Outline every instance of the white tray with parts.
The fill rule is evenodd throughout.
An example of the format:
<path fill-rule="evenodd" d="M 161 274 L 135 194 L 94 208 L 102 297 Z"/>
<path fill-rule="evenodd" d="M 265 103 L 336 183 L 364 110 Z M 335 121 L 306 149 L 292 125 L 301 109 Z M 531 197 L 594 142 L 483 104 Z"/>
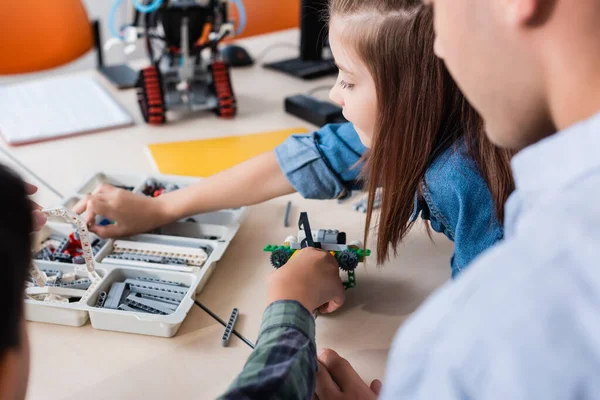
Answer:
<path fill-rule="evenodd" d="M 26 301 L 26 320 L 82 327 L 90 318 L 93 328 L 166 337 L 174 336 L 194 303 L 195 296 L 201 291 L 238 230 L 246 212 L 246 208 L 224 210 L 198 215 L 170 224 L 152 232 L 116 239 L 109 239 L 99 244 L 100 238 L 82 228 L 74 229 L 77 225 L 76 216 L 69 212 L 78 201 L 101 183 L 124 187 L 142 195 L 147 183 L 162 185 L 173 184 L 180 188 L 198 180 L 198 178 L 154 174 L 150 176 L 118 173 L 101 172 L 92 174 L 73 194 L 65 199 L 57 210 L 66 210 L 67 215 L 49 215 L 48 224 L 36 235 L 32 276 L 32 282 L 28 282 Z M 42 259 L 42 248 L 52 242 L 52 249 L 65 245 L 69 235 L 77 229 L 82 243 L 89 241 L 90 260 L 83 261 L 85 254 L 79 258 L 79 264 L 56 261 L 47 251 Z M 77 286 L 91 282 L 89 288 Z M 40 282 L 40 274 L 48 283 Z"/>

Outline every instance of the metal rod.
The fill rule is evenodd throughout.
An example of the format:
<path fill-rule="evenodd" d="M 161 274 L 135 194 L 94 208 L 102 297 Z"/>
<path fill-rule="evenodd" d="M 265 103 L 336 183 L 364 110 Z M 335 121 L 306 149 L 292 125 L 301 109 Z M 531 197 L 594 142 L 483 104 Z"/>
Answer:
<path fill-rule="evenodd" d="M 284 227 L 289 227 L 289 218 L 292 204 L 290 200 L 287 204 L 284 220 Z"/>

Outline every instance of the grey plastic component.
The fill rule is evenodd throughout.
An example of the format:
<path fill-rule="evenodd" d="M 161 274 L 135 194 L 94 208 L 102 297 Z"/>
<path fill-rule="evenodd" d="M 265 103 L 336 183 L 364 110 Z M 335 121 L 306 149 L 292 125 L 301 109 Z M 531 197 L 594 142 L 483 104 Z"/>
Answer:
<path fill-rule="evenodd" d="M 337 245 L 337 239 L 339 232 L 339 230 L 328 230 L 320 229 L 312 236 L 317 236 L 313 239 L 318 242 L 322 243 L 336 243 Z"/>
<path fill-rule="evenodd" d="M 140 293 L 137 297 L 134 294 L 130 295 L 136 297 L 136 301 L 140 302 L 145 305 L 152 307 L 168 314 L 172 313 L 177 309 L 177 305 L 168 303 L 160 300 L 145 298 L 141 297 Z"/>
<path fill-rule="evenodd" d="M 284 219 L 284 227 L 289 227 L 289 218 L 292 204 L 290 200 L 287 204 Z"/>
<path fill-rule="evenodd" d="M 124 311 L 135 312 L 147 312 L 147 311 L 140 309 L 133 308 L 129 306 L 126 304 L 121 304 L 120 306 L 119 304 L 118 310 Z"/>
<path fill-rule="evenodd" d="M 61 285 L 62 271 L 58 271 L 58 274 L 54 275 L 55 277 L 54 284 L 55 286 L 59 286 Z"/>
<path fill-rule="evenodd" d="M 237 320 L 238 316 L 238 309 L 234 307 L 231 314 L 225 330 L 222 339 L 222 346 L 226 347 L 229 344 L 232 332 L 233 332 L 235 324 Z"/>
<path fill-rule="evenodd" d="M 60 253 L 55 252 L 53 256 L 54 260 L 55 261 L 72 264 L 71 257 L 71 256 L 66 254 Z"/>
<path fill-rule="evenodd" d="M 95 239 L 92 244 L 92 251 L 95 256 L 103 247 L 106 244 L 107 240 L 105 239 Z"/>
<path fill-rule="evenodd" d="M 348 249 L 348 245 L 342 245 L 325 243 L 321 243 L 321 248 L 326 251 L 342 251 Z M 290 248 L 294 250 L 300 250 L 301 248 L 301 244 L 297 242 L 295 243 L 290 243 Z"/>
<path fill-rule="evenodd" d="M 73 289 L 79 289 L 86 290 L 91 286 L 92 282 L 90 279 L 81 279 L 68 283 L 64 283 L 56 286 Z"/>
<path fill-rule="evenodd" d="M 107 297 L 107 293 L 105 292 L 100 292 L 96 305 L 96 307 L 101 308 L 103 307 Z"/>
<path fill-rule="evenodd" d="M 172 313 L 174 310 L 164 307 L 167 304 L 163 303 L 162 305 L 158 302 L 138 297 L 131 293 L 126 299 L 127 305 L 146 311 L 150 313 L 155 314 L 166 315 Z"/>
<path fill-rule="evenodd" d="M 85 264 L 85 258 L 82 256 L 77 256 L 73 258 L 72 259 L 72 263 L 75 264 L 81 265 Z"/>
<path fill-rule="evenodd" d="M 63 238 L 65 239 L 62 239 L 59 246 L 55 251 L 57 253 L 62 253 L 67 249 L 69 244 L 69 240 L 67 238 Z"/>
<path fill-rule="evenodd" d="M 143 298 L 162 302 L 173 305 L 178 306 L 181 302 L 175 299 L 171 298 L 146 294 L 140 293 L 140 296 Z"/>
<path fill-rule="evenodd" d="M 61 274 L 62 277 L 62 272 L 59 270 L 42 269 L 42 271 L 46 273 L 46 275 L 56 275 Z"/>
<path fill-rule="evenodd" d="M 156 279 L 154 278 L 141 277 L 137 277 L 136 280 L 148 282 L 161 283 L 161 284 L 177 286 L 180 287 L 184 287 L 181 283 L 172 281 Z"/>
<path fill-rule="evenodd" d="M 322 249 L 326 251 L 341 251 L 346 250 L 348 249 L 348 245 L 345 244 L 341 245 L 336 244 L 332 244 L 324 243 L 326 244 L 322 244 Z"/>
<path fill-rule="evenodd" d="M 172 265 L 187 265 L 187 263 L 184 259 L 176 258 L 164 258 L 163 263 L 163 264 Z"/>
<path fill-rule="evenodd" d="M 57 284 L 62 276 L 62 272 L 58 270 L 41 269 L 49 278 L 52 277 L 56 277 L 53 283 L 50 279 L 48 284 L 49 286 L 53 286 Z M 37 283 L 33 277 L 30 277 L 31 280 L 36 287 L 38 286 Z"/>
<path fill-rule="evenodd" d="M 168 193 L 179 189 L 180 188 L 176 185 L 171 183 L 167 183 L 164 188 L 165 189 L 164 193 Z"/>
<path fill-rule="evenodd" d="M 113 283 L 106 299 L 104 303 L 104 308 L 117 309 L 120 304 L 125 292 L 126 286 L 126 282 L 116 282 Z"/>
<path fill-rule="evenodd" d="M 147 255 L 143 255 L 131 253 L 114 253 L 107 256 L 107 258 L 118 259 L 151 263 L 164 263 L 164 257 L 160 256 Z"/>
<path fill-rule="evenodd" d="M 365 198 L 353 204 L 354 211 L 355 210 L 364 213 L 368 212 L 367 211 L 368 205 L 368 198 Z M 381 206 L 381 199 L 382 195 L 381 192 L 381 188 L 376 191 L 373 207 L 374 210 L 380 208 Z"/>
<path fill-rule="evenodd" d="M 183 286 L 177 287 L 172 285 L 168 285 L 157 283 L 140 281 L 133 279 L 128 279 L 124 282 L 129 285 L 130 291 L 134 293 L 140 293 L 172 298 L 181 301 L 185 296 L 187 294 L 188 288 Z"/>
<path fill-rule="evenodd" d="M 48 247 L 44 247 L 42 250 L 37 253 L 36 252 L 35 259 L 51 260 L 52 258 L 52 253 Z"/>

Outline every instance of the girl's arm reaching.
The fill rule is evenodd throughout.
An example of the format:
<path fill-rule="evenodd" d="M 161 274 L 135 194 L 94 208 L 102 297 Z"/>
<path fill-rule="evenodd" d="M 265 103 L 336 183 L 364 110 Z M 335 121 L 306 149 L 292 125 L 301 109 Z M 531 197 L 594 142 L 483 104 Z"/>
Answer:
<path fill-rule="evenodd" d="M 91 195 L 85 197 L 73 208 L 78 214 L 86 211 L 86 217 L 90 230 L 102 237 L 116 237 L 145 232 L 191 215 L 229 208 L 234 208 L 259 203 L 280 196 L 296 192 L 286 178 L 279 165 L 274 152 L 268 152 L 182 189 L 153 198 L 133 193 L 104 184 L 97 187 Z M 101 226 L 94 223 L 96 214 L 117 222 L 107 226 Z"/>
<path fill-rule="evenodd" d="M 305 198 L 320 199 L 330 199 L 346 195 L 353 189 L 357 189 L 357 179 L 361 169 L 360 159 L 365 149 L 351 123 L 326 125 L 318 131 L 308 135 L 293 135 L 271 152 L 266 153 L 205 179 L 188 187 L 153 198 L 139 195 L 107 185 L 101 185 L 90 195 L 77 204 L 73 211 L 80 213 L 87 211 L 87 220 L 90 225 L 90 230 L 102 237 L 117 237 L 146 232 L 158 227 L 192 215 L 218 210 L 256 204 L 283 195 L 298 192 Z M 108 226 L 94 225 L 96 214 L 117 222 Z"/>
<path fill-rule="evenodd" d="M 161 204 L 163 211 L 171 222 L 189 216 L 201 213 L 256 204 L 284 195 L 294 193 L 295 189 L 287 180 L 279 165 L 274 152 L 267 152 L 222 172 L 218 173 L 195 184 L 174 192 L 168 193 L 157 198 Z"/>

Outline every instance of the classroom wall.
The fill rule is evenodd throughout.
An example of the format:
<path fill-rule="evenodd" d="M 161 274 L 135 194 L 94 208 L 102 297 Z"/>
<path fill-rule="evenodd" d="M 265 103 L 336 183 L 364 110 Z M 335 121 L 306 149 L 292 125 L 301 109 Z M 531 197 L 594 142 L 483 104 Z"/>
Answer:
<path fill-rule="evenodd" d="M 243 0 L 247 15 L 247 23 L 246 30 L 239 38 L 285 29 L 297 27 L 299 23 L 300 0 Z M 107 17 L 112 6 L 114 0 L 83 0 L 85 6 L 91 19 L 100 18 L 102 22 L 102 30 L 103 42 L 110 38 L 107 21 Z M 121 63 L 128 59 L 138 59 L 146 56 L 144 46 L 138 46 L 134 54 L 125 57 L 120 46 L 116 46 L 105 53 L 105 60 L 106 64 Z M 74 64 L 74 68 L 92 68 L 95 64 L 95 58 L 89 55 Z M 129 21 L 131 17 L 131 7 L 122 6 L 118 15 L 118 21 Z M 238 15 L 236 7 L 231 7 L 231 18 L 237 21 Z M 122 2 L 131 4 L 131 0 Z"/>
<path fill-rule="evenodd" d="M 245 31 L 240 37 L 246 37 L 296 27 L 299 25 L 300 11 L 300 0 L 242 0 L 246 9 L 247 19 L 247 25 Z M 231 7 L 231 18 L 237 21 L 238 14 L 236 7 Z"/>
<path fill-rule="evenodd" d="M 243 0 L 247 13 L 247 29 L 241 37 L 245 37 L 298 26 L 299 18 L 300 0 Z M 82 0 L 90 19 L 100 19 L 103 44 L 110 36 L 108 28 L 107 17 L 113 4 L 114 0 Z M 34 74 L 40 77 L 51 74 L 82 70 L 94 68 L 96 64 L 95 52 L 90 52 L 77 60 L 55 70 Z M 115 46 L 105 52 L 105 64 L 117 64 L 132 60 L 146 57 L 144 45 L 140 45 L 133 54 L 126 57 L 121 46 Z M 122 6 L 117 16 L 117 21 L 130 21 L 132 13 L 131 7 Z M 21 79 L 13 77 L 0 77 L 0 83 L 5 83 Z M 237 19 L 237 10 L 232 6 L 232 18 Z M 131 0 L 124 0 L 123 3 L 131 4 Z"/>

